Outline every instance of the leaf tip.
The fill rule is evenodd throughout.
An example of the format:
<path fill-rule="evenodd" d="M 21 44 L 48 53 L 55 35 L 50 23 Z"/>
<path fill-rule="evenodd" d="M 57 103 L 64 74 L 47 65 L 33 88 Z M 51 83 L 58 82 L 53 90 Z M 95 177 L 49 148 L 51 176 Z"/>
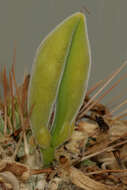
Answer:
<path fill-rule="evenodd" d="M 80 12 L 76 12 L 75 14 L 74 12 L 74 16 L 82 20 L 85 20 L 85 15 L 84 14 Z"/>

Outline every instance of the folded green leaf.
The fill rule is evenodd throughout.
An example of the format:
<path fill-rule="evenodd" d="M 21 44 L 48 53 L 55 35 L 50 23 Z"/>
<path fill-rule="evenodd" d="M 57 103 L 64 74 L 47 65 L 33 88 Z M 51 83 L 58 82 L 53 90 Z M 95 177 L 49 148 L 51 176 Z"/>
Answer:
<path fill-rule="evenodd" d="M 53 147 L 56 146 L 54 147 L 61 145 L 64 141 L 68 139 L 72 133 L 74 127 L 75 117 L 82 103 L 83 99 L 84 98 L 87 85 L 89 69 L 90 65 L 90 56 L 86 26 L 85 21 L 86 23 L 84 16 L 79 13 L 75 15 L 79 18 L 78 22 L 73 32 L 72 36 L 70 40 L 70 44 L 66 57 L 65 66 L 63 74 L 59 88 L 57 100 L 56 105 L 56 109 L 55 120 L 53 124 L 52 131 L 51 130 L 52 135 L 51 142 Z"/>
<path fill-rule="evenodd" d="M 33 131 L 38 142 L 41 146 L 41 147 L 45 148 L 49 146 L 51 137 L 50 133 L 48 129 L 49 125 L 49 119 L 51 115 L 53 104 L 55 103 L 57 95 L 59 90 L 59 86 L 64 70 L 64 69 L 66 62 L 68 53 L 73 35 L 78 24 L 79 24 L 80 18 L 82 14 L 78 13 L 70 17 L 66 20 L 60 25 L 50 34 L 46 37 L 46 38 L 41 44 L 37 52 L 37 54 L 35 59 L 34 68 L 32 73 L 32 77 L 30 85 L 29 94 L 29 111 L 33 105 L 33 107 L 31 117 L 31 123 Z"/>
<path fill-rule="evenodd" d="M 31 117 L 31 124 L 33 131 L 38 143 L 42 149 L 44 164 L 47 165 L 53 161 L 55 148 L 60 145 L 69 138 L 72 133 L 75 123 L 75 117 L 82 103 L 85 93 L 87 85 L 89 69 L 90 69 L 90 55 L 86 25 L 85 16 L 81 13 L 76 13 L 62 22 L 58 27 L 47 36 L 41 44 L 37 52 L 35 60 L 34 67 L 31 79 L 29 91 L 29 111 L 33 106 Z M 53 111 L 55 105 L 54 115 L 54 119 L 52 123 L 50 121 L 51 115 Z"/>

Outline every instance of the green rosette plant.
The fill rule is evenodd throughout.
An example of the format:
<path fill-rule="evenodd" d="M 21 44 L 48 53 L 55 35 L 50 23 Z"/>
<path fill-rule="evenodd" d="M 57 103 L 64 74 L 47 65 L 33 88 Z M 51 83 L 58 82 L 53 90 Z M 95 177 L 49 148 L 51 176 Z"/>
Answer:
<path fill-rule="evenodd" d="M 44 167 L 51 164 L 54 158 L 55 149 L 69 139 L 74 129 L 76 115 L 79 110 L 84 98 L 87 85 L 90 68 L 90 53 L 86 22 L 85 16 L 81 13 L 75 13 L 66 19 L 51 32 L 42 42 L 40 46 L 37 51 L 32 72 L 31 77 L 28 100 L 29 110 L 33 108 L 30 118 L 32 130 L 37 142 L 40 146 L 43 156 Z M 51 122 L 52 113 L 54 113 L 53 121 Z"/>

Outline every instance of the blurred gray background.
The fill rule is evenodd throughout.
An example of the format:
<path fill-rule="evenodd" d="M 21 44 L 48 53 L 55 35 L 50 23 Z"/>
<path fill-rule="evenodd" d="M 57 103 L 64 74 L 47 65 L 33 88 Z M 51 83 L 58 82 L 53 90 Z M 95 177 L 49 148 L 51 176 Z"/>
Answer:
<path fill-rule="evenodd" d="M 86 14 L 87 20 L 89 38 L 91 47 L 92 59 L 92 68 L 90 77 L 89 86 L 93 84 L 97 81 L 104 78 L 116 68 L 125 60 L 127 59 L 127 0 L 0 0 L 0 65 L 2 66 L 6 64 L 9 69 L 13 61 L 12 60 L 13 56 L 14 44 L 16 44 L 16 50 L 17 54 L 16 63 L 16 77 L 19 82 L 23 79 L 24 71 L 30 72 L 35 54 L 37 48 L 44 37 L 58 24 L 65 18 L 75 12 L 82 10 Z M 120 85 L 118 91 L 126 87 L 126 82 L 124 81 Z M 86 11 L 84 7 L 85 7 L 90 11 Z"/>

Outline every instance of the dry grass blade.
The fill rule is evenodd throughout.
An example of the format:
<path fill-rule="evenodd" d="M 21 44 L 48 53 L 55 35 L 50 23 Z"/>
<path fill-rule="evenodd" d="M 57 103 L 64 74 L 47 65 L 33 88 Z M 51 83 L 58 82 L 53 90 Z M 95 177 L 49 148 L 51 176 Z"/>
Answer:
<path fill-rule="evenodd" d="M 14 44 L 14 48 L 13 52 L 14 50 L 13 55 L 13 64 L 15 68 L 16 62 L 16 44 Z"/>
<path fill-rule="evenodd" d="M 14 64 L 12 66 L 12 76 L 14 83 L 14 84 L 16 91 L 17 100 L 19 107 L 19 111 L 21 122 L 22 128 L 24 132 L 25 127 L 24 129 L 24 121 L 22 107 L 20 94 L 16 81 L 15 77 Z"/>
<path fill-rule="evenodd" d="M 16 92 L 17 99 L 19 107 L 19 113 L 21 118 L 22 128 L 23 126 L 23 114 L 21 100 L 20 93 L 17 83 L 16 84 L 15 72 L 14 68 L 16 63 L 16 48 L 14 48 L 13 62 L 11 70 L 13 82 L 14 82 L 14 85 Z"/>
<path fill-rule="evenodd" d="M 116 87 L 118 86 L 118 85 L 121 81 L 122 80 L 126 78 L 127 76 L 127 74 L 126 74 L 121 77 L 120 78 L 119 80 L 118 80 L 107 90 L 96 100 L 94 101 L 96 102 L 94 102 L 90 105 L 88 110 L 86 108 L 86 112 L 89 111 L 92 107 L 98 103 L 108 94 Z M 111 115 L 111 111 L 109 114 Z M 103 116 L 106 117 L 106 116 L 107 115 Z"/>
<path fill-rule="evenodd" d="M 125 95 L 127 90 L 125 89 L 126 90 L 122 90 L 122 92 L 118 93 L 118 95 L 111 98 L 105 105 L 106 106 L 110 108 L 111 108 L 115 105 L 112 104 L 115 104 L 116 105 L 123 96 L 124 95 Z"/>
<path fill-rule="evenodd" d="M 108 90 L 101 96 L 100 96 L 98 100 L 97 100 L 92 103 L 92 101 L 103 91 L 101 90 L 105 90 L 103 89 L 107 87 L 107 86 L 119 73 L 127 64 L 127 62 L 125 62 L 125 63 L 121 65 L 122 66 L 118 68 L 107 81 L 103 86 L 103 87 L 100 88 L 94 96 L 93 94 L 93 96 L 84 107 L 81 114 L 80 113 L 79 119 L 83 117 L 92 107 L 96 104 L 108 93 L 116 86 L 117 86 L 119 82 L 124 78 L 122 77 L 118 80 L 120 81 L 118 81 Z"/>
<path fill-rule="evenodd" d="M 123 106 L 126 104 L 127 104 L 127 100 L 124 101 L 120 104 L 115 107 L 110 113 L 111 114 L 112 114 L 117 111 Z M 108 115 L 109 114 L 105 115 L 108 116 Z"/>
<path fill-rule="evenodd" d="M 86 96 L 88 96 L 93 92 L 99 87 L 103 85 L 105 82 L 106 80 L 107 82 L 108 78 L 109 80 L 112 75 L 111 73 L 109 76 L 104 79 L 99 81 L 95 84 L 86 92 Z"/>
<path fill-rule="evenodd" d="M 125 117 L 126 115 L 127 117 L 127 109 L 126 109 L 120 113 L 119 114 L 114 116 L 113 119 L 114 120 L 119 120 Z"/>
<path fill-rule="evenodd" d="M 3 82 L 4 96 L 4 134 L 6 137 L 7 133 L 7 93 L 8 87 L 7 80 L 6 71 L 6 67 L 4 67 L 3 74 Z"/>
<path fill-rule="evenodd" d="M 100 86 L 104 83 L 104 80 L 101 80 L 99 81 L 88 90 L 86 94 L 88 96 L 93 92 Z"/>
<path fill-rule="evenodd" d="M 14 68 L 14 64 L 12 64 L 12 70 L 11 68 L 12 76 L 12 77 L 16 91 L 16 94 L 18 103 L 20 106 L 21 108 L 21 99 L 20 101 L 21 97 L 20 99 L 20 93 L 18 89 L 18 87 L 16 81 Z"/>
<path fill-rule="evenodd" d="M 30 75 L 26 75 L 21 89 L 21 95 L 22 93 L 21 101 L 22 109 L 24 113 L 24 115 L 27 111 L 27 102 L 28 88 L 30 77 Z"/>
<path fill-rule="evenodd" d="M 9 72 L 10 88 L 10 92 L 11 100 L 11 110 L 12 118 L 12 122 L 13 126 L 12 124 L 14 131 L 15 129 L 15 121 L 14 123 L 15 119 L 15 116 L 14 111 L 15 107 L 14 102 L 14 93 L 13 84 L 11 72 Z"/>

